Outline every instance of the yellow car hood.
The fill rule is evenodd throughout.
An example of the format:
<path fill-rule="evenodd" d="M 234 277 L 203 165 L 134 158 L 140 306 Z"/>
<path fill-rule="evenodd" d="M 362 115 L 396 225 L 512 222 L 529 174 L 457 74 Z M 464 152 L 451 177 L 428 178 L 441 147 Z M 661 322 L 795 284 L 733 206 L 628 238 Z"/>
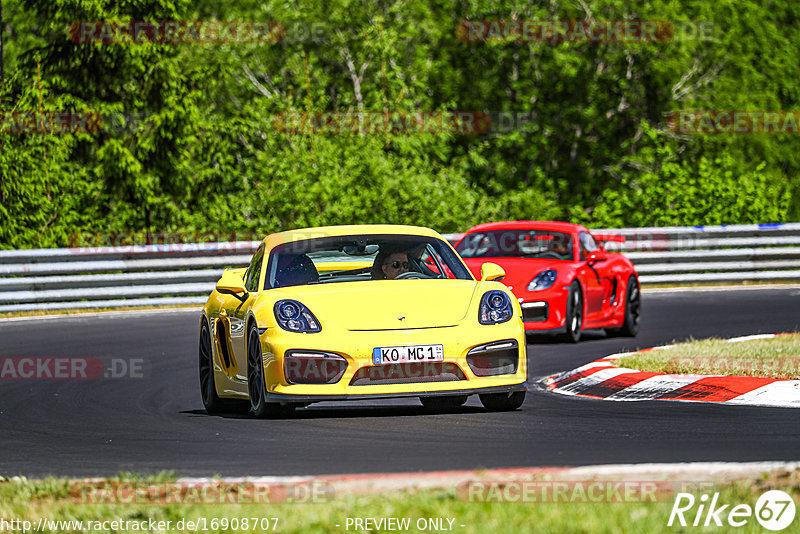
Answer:
<path fill-rule="evenodd" d="M 407 280 L 328 283 L 285 288 L 286 298 L 292 298 L 301 302 L 316 316 L 323 326 L 332 324 L 348 330 L 395 330 L 449 326 L 459 324 L 469 311 L 478 282 L 467 280 Z"/>

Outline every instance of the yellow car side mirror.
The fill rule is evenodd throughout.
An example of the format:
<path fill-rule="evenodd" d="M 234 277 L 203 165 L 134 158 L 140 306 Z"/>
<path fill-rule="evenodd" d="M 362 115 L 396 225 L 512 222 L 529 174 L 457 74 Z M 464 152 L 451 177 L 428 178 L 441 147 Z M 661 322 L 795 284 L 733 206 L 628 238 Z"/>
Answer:
<path fill-rule="evenodd" d="M 488 262 L 482 264 L 481 271 L 481 281 L 500 281 L 505 277 L 505 273 L 504 269 L 495 263 Z"/>
<path fill-rule="evenodd" d="M 239 294 L 247 295 L 247 291 L 244 286 L 244 281 L 240 276 L 229 270 L 226 270 L 215 286 L 218 293 L 233 295 L 240 299 Z"/>

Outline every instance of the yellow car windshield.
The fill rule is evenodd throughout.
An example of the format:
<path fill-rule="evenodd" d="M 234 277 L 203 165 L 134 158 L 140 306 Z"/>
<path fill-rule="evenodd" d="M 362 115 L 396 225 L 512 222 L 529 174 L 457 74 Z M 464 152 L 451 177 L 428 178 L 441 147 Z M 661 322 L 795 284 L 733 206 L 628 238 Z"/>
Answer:
<path fill-rule="evenodd" d="M 270 254 L 265 285 L 265 289 L 313 284 L 381 280 L 428 279 L 450 279 L 471 280 L 472 276 L 452 249 L 442 240 L 430 237 L 403 235 L 358 235 L 319 238 L 289 242 L 275 247 Z"/>

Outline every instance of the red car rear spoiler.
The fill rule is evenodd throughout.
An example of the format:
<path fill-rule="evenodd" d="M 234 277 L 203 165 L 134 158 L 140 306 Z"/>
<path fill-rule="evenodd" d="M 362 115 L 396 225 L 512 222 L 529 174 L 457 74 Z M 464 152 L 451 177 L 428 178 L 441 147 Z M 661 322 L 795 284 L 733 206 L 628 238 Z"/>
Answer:
<path fill-rule="evenodd" d="M 603 242 L 615 242 L 624 243 L 626 240 L 625 236 L 620 235 L 608 234 L 592 234 L 594 238 L 598 241 Z"/>

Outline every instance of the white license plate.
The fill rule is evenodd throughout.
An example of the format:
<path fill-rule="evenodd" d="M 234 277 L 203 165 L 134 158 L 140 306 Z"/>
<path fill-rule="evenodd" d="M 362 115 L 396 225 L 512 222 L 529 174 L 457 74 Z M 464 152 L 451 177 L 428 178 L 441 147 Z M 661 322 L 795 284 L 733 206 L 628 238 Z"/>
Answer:
<path fill-rule="evenodd" d="M 443 361 L 444 357 L 443 352 L 443 345 L 439 344 L 435 345 L 396 346 L 388 347 L 377 347 L 373 349 L 373 363 L 377 365 L 386 364 L 423 362 L 438 362 Z"/>

